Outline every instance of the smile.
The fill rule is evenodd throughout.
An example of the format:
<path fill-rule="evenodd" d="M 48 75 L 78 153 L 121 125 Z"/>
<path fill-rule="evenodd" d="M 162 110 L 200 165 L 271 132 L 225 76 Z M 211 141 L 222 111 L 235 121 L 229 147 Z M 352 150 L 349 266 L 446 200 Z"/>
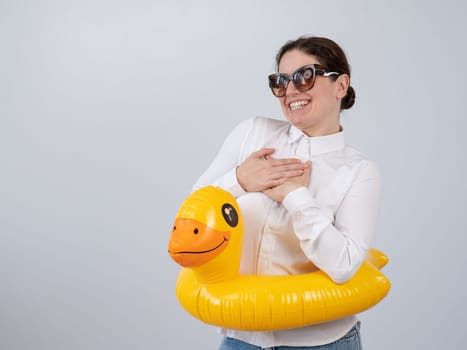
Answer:
<path fill-rule="evenodd" d="M 226 242 L 228 242 L 228 239 L 224 237 L 223 241 L 213 248 L 211 249 L 200 251 L 185 251 L 173 252 L 173 254 L 199 254 L 208 253 L 214 251 L 220 247 Z"/>
<path fill-rule="evenodd" d="M 290 103 L 289 106 L 291 110 L 296 110 L 302 108 L 308 104 L 309 104 L 310 101 L 308 100 L 301 100 L 299 101 L 295 101 Z"/>

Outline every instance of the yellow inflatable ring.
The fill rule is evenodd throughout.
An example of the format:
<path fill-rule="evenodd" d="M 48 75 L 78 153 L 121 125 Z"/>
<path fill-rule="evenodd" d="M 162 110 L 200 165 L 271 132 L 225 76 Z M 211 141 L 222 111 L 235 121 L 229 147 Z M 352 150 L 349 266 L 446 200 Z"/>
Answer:
<path fill-rule="evenodd" d="M 176 288 L 177 297 L 184 309 L 199 320 L 211 325 L 240 330 L 275 330 L 301 327 L 333 320 L 364 311 L 381 301 L 389 291 L 391 283 L 379 270 L 387 263 L 387 257 L 381 252 L 371 249 L 366 260 L 351 280 L 342 284 L 336 284 L 322 271 L 299 275 L 277 276 L 240 275 L 239 270 L 243 232 L 243 223 L 239 207 L 234 197 L 229 193 L 217 187 L 207 186 L 192 193 L 183 203 L 179 210 L 169 242 L 169 253 L 174 260 L 183 267 L 178 277 Z"/>

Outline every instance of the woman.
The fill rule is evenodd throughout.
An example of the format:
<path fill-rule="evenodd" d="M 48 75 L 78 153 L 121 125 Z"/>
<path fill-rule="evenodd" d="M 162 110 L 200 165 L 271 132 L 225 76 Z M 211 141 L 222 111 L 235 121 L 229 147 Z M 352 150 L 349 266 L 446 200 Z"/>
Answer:
<path fill-rule="evenodd" d="M 194 189 L 211 184 L 227 189 L 236 197 L 242 210 L 245 224 L 245 236 L 241 266 L 241 273 L 269 275 L 299 274 L 321 269 L 336 283 L 343 283 L 352 277 L 365 258 L 373 237 L 379 204 L 381 181 L 376 165 L 360 152 L 345 144 L 344 133 L 339 121 L 341 110 L 351 108 L 356 95 L 350 84 L 350 69 L 343 50 L 332 40 L 320 37 L 301 37 L 282 46 L 276 57 L 277 72 L 269 76 L 269 85 L 273 94 L 278 98 L 286 121 L 257 117 L 242 122 L 230 133 L 212 164 L 195 184 Z M 224 338 L 220 349 L 361 349 L 359 322 L 354 315 L 337 320 L 304 328 L 265 332 L 252 332 L 221 329 Z"/>

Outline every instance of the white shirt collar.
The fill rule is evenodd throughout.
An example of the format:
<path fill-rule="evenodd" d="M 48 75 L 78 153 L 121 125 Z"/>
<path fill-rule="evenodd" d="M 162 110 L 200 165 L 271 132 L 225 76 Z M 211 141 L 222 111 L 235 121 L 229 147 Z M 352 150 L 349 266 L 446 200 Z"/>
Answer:
<path fill-rule="evenodd" d="M 327 153 L 341 149 L 345 147 L 344 131 L 342 127 L 340 127 L 340 131 L 334 134 L 322 136 L 309 137 L 300 130 L 294 126 L 290 125 L 288 136 L 288 140 L 289 144 L 296 143 L 298 144 L 303 138 L 307 139 L 310 146 L 310 155 L 317 155 Z"/>

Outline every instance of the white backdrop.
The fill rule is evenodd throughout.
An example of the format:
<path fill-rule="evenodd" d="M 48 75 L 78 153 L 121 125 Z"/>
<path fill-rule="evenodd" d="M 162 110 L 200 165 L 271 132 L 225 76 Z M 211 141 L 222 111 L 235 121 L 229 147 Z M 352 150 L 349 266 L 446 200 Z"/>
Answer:
<path fill-rule="evenodd" d="M 282 119 L 279 105 L 266 86 L 266 75 L 273 70 L 276 51 L 285 41 L 306 34 L 329 36 L 341 44 L 349 56 L 357 98 L 355 107 L 341 116 L 349 142 L 379 163 L 384 176 L 384 197 L 375 245 L 392 258 L 385 271 L 394 286 L 385 301 L 361 315 L 365 349 L 459 349 L 463 348 L 466 317 L 466 229 L 462 221 L 466 214 L 467 143 L 464 136 L 467 69 L 465 5 L 464 1 L 280 1 L 222 1 L 68 0 L 0 0 L 0 348 L 9 350 L 156 349 L 216 349 L 220 338 L 214 329 L 188 316 L 175 300 L 174 286 L 179 267 L 167 255 L 168 239 L 175 214 L 197 177 L 209 164 L 227 133 L 241 120 L 258 114 Z"/>

